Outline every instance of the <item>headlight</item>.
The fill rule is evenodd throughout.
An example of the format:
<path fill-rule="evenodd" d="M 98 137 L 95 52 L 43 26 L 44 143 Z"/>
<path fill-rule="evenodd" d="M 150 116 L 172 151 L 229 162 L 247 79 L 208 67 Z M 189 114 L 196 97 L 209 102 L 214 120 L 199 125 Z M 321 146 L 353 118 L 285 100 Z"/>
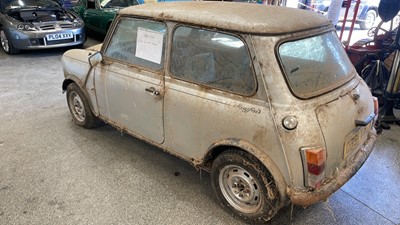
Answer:
<path fill-rule="evenodd" d="M 75 19 L 73 22 L 73 26 L 75 27 L 79 27 L 83 25 L 83 22 L 79 20 Z"/>
<path fill-rule="evenodd" d="M 21 23 L 17 25 L 17 29 L 21 31 L 35 31 L 37 30 L 33 24 L 27 23 Z"/>

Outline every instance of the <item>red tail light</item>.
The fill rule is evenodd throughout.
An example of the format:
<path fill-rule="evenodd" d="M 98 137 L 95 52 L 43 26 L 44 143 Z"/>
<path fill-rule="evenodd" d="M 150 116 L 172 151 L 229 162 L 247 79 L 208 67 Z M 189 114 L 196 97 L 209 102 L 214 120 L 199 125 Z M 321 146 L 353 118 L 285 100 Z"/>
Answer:
<path fill-rule="evenodd" d="M 375 116 L 378 116 L 379 112 L 379 102 L 377 97 L 373 97 L 374 107 L 374 112 Z"/>
<path fill-rule="evenodd" d="M 301 151 L 303 161 L 303 165 L 305 184 L 307 186 L 318 188 L 323 180 L 325 176 L 326 153 L 325 149 L 321 147 L 305 147 L 300 149 Z"/>

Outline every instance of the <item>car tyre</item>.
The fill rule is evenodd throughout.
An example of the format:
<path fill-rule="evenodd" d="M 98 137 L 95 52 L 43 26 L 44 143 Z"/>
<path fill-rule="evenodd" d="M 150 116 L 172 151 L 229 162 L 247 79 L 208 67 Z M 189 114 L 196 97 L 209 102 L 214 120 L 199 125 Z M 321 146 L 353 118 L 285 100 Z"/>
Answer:
<path fill-rule="evenodd" d="M 360 22 L 360 28 L 363 30 L 367 30 L 373 27 L 375 23 L 377 17 L 377 13 L 373 10 L 370 10 L 366 13 L 365 20 Z"/>
<path fill-rule="evenodd" d="M 211 172 L 212 185 L 215 192 L 223 207 L 234 216 L 247 222 L 253 224 L 264 223 L 272 218 L 281 207 L 281 203 L 277 185 L 270 172 L 253 156 L 243 151 L 236 149 L 230 149 L 220 154 L 213 162 Z"/>
<path fill-rule="evenodd" d="M 13 47 L 12 43 L 7 36 L 6 32 L 2 29 L 0 29 L 0 38 L 1 46 L 5 53 L 10 54 L 15 54 L 19 53 L 19 50 Z"/>
<path fill-rule="evenodd" d="M 72 115 L 74 122 L 78 125 L 87 128 L 92 128 L 96 125 L 97 121 L 96 117 L 91 110 L 89 103 L 86 97 L 83 93 L 83 91 L 79 88 L 77 84 L 73 83 L 72 83 L 68 85 L 66 97 L 67 97 L 67 103 L 70 111 Z"/>

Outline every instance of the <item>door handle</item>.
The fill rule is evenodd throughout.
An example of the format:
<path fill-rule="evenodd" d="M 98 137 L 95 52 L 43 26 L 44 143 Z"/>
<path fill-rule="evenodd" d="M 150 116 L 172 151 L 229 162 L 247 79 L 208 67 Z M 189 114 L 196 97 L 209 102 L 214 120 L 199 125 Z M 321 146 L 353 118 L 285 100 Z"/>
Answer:
<path fill-rule="evenodd" d="M 160 92 L 153 87 L 148 87 L 150 88 L 145 88 L 146 91 L 155 96 L 159 96 L 160 94 Z"/>

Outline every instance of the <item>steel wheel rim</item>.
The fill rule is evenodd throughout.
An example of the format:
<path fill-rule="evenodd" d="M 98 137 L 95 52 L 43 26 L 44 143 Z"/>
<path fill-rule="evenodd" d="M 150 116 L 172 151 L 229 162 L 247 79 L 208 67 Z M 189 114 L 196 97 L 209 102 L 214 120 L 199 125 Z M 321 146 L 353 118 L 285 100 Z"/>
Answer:
<path fill-rule="evenodd" d="M 2 29 L 0 32 L 0 38 L 2 47 L 7 53 L 9 50 L 9 42 L 6 36 L 4 31 Z"/>
<path fill-rule="evenodd" d="M 72 112 L 72 113 L 76 119 L 77 120 L 80 122 L 84 122 L 86 117 L 84 104 L 80 96 L 75 92 L 71 92 L 70 97 L 70 104 Z"/>
<path fill-rule="evenodd" d="M 375 17 L 372 13 L 368 14 L 367 15 L 367 16 L 365 20 L 366 27 L 370 28 L 374 25 Z"/>
<path fill-rule="evenodd" d="M 260 186 L 256 179 L 247 171 L 241 167 L 234 165 L 228 165 L 223 167 L 219 174 L 219 185 L 222 193 L 225 198 L 229 203 L 232 206 L 237 210 L 241 212 L 250 214 L 255 212 L 259 210 L 261 206 L 261 197 Z"/>

